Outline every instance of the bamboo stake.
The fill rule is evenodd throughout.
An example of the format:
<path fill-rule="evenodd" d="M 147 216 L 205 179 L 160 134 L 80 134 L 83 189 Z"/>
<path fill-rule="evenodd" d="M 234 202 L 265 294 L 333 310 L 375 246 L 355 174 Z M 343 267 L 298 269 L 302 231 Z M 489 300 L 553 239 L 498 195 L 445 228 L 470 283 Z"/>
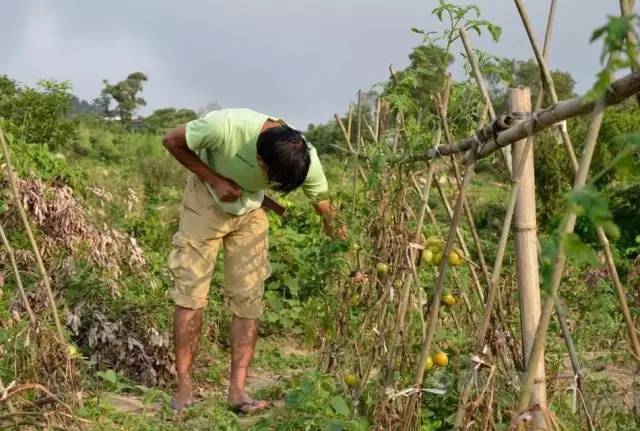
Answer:
<path fill-rule="evenodd" d="M 381 107 L 381 97 L 377 97 L 376 106 L 375 126 L 374 124 L 375 129 L 374 134 L 375 132 L 375 139 L 373 139 L 377 142 L 378 141 L 380 137 L 380 133 Z"/>
<path fill-rule="evenodd" d="M 463 207 L 476 249 L 481 268 L 487 284 L 487 288 L 489 288 L 491 278 L 485 261 L 479 236 L 475 224 L 473 214 L 466 197 L 463 202 Z M 442 126 L 441 128 L 444 132 L 445 138 L 447 142 L 452 143 L 453 139 L 448 124 L 447 115 L 447 111 L 450 83 L 450 79 L 448 79 L 445 93 L 443 99 L 436 93 L 436 102 L 437 112 Z M 451 160 L 452 165 L 456 181 L 459 188 L 461 180 L 458 165 L 454 155 L 452 155 Z M 484 303 L 484 295 L 480 293 L 480 298 Z M 511 172 L 511 165 L 509 164 L 509 172 Z M 468 249 L 464 251 L 469 256 Z M 508 162 L 511 163 L 511 157 Z"/>
<path fill-rule="evenodd" d="M 519 163 L 514 169 L 511 192 L 501 233 L 494 265 L 493 273 L 482 322 L 476 337 L 475 352 L 479 355 L 483 349 L 496 295 L 498 288 L 505 249 L 509 234 L 521 177 L 526 159 L 521 159 Z M 559 298 L 556 298 L 556 314 L 560 323 L 571 361 L 574 372 L 578 377 L 578 384 L 582 389 L 582 373 L 572 339 Z M 471 385 L 472 374 L 461 392 L 460 401 L 455 422 L 456 428 L 461 429 L 466 405 Z M 547 57 L 555 13 L 556 0 L 551 0 L 544 41 L 543 56 Z M 543 88 L 540 89 L 536 102 L 536 111 L 540 109 L 543 98 Z M 526 154 L 532 149 L 533 139 L 528 139 L 522 153 Z M 468 53 L 474 53 L 466 42 L 465 47 Z"/>
<path fill-rule="evenodd" d="M 517 199 L 519 193 L 520 181 L 527 159 L 523 158 L 516 162 L 512 183 L 511 191 L 498 244 L 496 255 L 493 266 L 491 283 L 487 295 L 483 317 L 476 336 L 475 346 L 474 350 L 479 354 L 483 349 L 490 321 L 494 303 L 497 295 L 500 280 L 503 261 Z M 465 408 L 472 382 L 471 377 L 461 392 L 460 401 L 455 421 L 456 429 L 463 429 L 462 422 Z M 523 152 L 526 154 L 532 147 L 533 143 L 533 139 L 527 139 Z"/>
<path fill-rule="evenodd" d="M 479 149 L 476 158 L 485 157 L 498 149 L 550 127 L 561 121 L 588 114 L 593 111 L 596 102 L 580 97 L 560 102 L 545 109 L 536 112 L 533 117 L 514 126 L 513 119 L 508 116 L 499 117 L 479 130 L 474 136 L 463 139 L 452 145 L 441 145 L 426 152 L 422 159 L 433 159 L 451 154 L 468 152 L 474 144 L 479 142 Z M 633 72 L 611 83 L 606 93 L 605 100 L 606 106 L 616 105 L 640 91 L 640 72 Z"/>
<path fill-rule="evenodd" d="M 334 117 L 343 135 L 347 149 L 345 150 L 340 147 L 336 147 L 352 155 L 357 158 L 359 157 L 358 154 L 353 147 L 351 143 L 350 136 L 349 132 L 345 128 L 344 124 L 338 115 L 334 113 Z M 363 182 L 366 182 L 366 175 L 361 165 L 356 161 L 357 170 Z"/>
<path fill-rule="evenodd" d="M 36 318 L 31 307 L 22 282 L 22 278 L 16 262 L 15 255 L 12 247 L 7 238 L 3 227 L 0 224 L 0 238 L 9 256 L 10 261 L 14 274 L 16 280 L 16 284 L 24 304 L 26 310 L 30 320 L 31 324 L 36 324 Z"/>
<path fill-rule="evenodd" d="M 421 354 L 416 367 L 414 382 L 415 389 L 420 388 L 424 375 L 426 361 L 430 353 L 431 345 L 438 321 L 439 308 L 444 286 L 448 264 L 448 259 L 443 258 L 439 268 L 434 297 L 430 308 L 429 321 L 426 335 L 422 347 Z M 459 190 L 455 208 L 450 226 L 446 243 L 442 256 L 448 256 L 452 249 L 460 219 L 465 193 L 468 186 L 473 175 L 476 161 L 472 160 L 465 168 L 462 185 Z M 402 425 L 402 431 L 409 431 L 411 426 L 414 422 L 416 406 L 420 392 L 414 392 L 410 395 L 403 413 L 404 417 Z"/>
<path fill-rule="evenodd" d="M 405 276 L 402 290 L 400 298 L 399 308 L 397 314 L 393 337 L 389 346 L 388 350 L 385 380 L 385 387 L 393 383 L 397 345 L 398 346 L 401 334 L 405 326 L 406 313 L 407 313 L 411 287 L 413 283 L 413 273 L 409 272 Z M 431 185 L 433 174 L 434 165 L 429 163 L 426 181 L 422 189 L 421 198 L 422 202 L 416 228 L 416 232 L 414 238 L 414 243 L 421 243 L 422 233 L 422 228 L 428 202 L 428 196 Z M 416 260 L 417 254 L 416 248 L 411 248 L 409 255 L 410 259 L 409 265 L 412 266 Z"/>
<path fill-rule="evenodd" d="M 481 302 L 484 302 L 484 295 L 479 278 L 475 269 L 472 265 L 469 265 L 469 268 L 472 279 L 472 281 Z M 440 185 L 436 180 L 436 187 L 438 191 L 444 206 L 445 210 L 450 221 L 453 220 L 454 212 L 449 203 Z M 460 229 L 458 227 L 456 230 L 456 235 L 461 248 L 465 255 L 469 256 L 470 255 L 468 247 Z"/>
<path fill-rule="evenodd" d="M 619 0 L 620 5 L 621 15 L 627 17 L 633 15 L 634 3 L 636 2 L 633 0 Z M 636 48 L 638 43 L 636 33 L 630 30 L 627 34 L 627 38 L 629 43 L 632 47 L 631 52 L 634 58 L 632 60 L 637 63 L 637 57 Z M 636 71 L 638 67 L 637 64 L 632 66 L 632 70 Z"/>
<path fill-rule="evenodd" d="M 520 415 L 530 404 L 537 367 L 544 361 L 543 351 L 551 315 L 555 305 L 555 300 L 557 296 L 566 258 L 563 248 L 559 246 L 555 260 L 551 279 L 550 294 L 545 298 L 534 341 L 529 358 L 529 363 L 525 374 L 516 412 L 513 418 L 513 424 L 517 424 Z M 595 148 L 606 105 L 606 99 L 600 99 L 597 104 L 589 123 L 584 150 L 579 164 L 579 168 L 574 183 L 574 191 L 584 187 Z M 562 235 L 570 234 L 574 230 L 576 219 L 575 211 L 570 210 L 564 220 L 560 230 Z"/>
<path fill-rule="evenodd" d="M 490 120 L 493 121 L 496 119 L 496 114 L 482 75 L 478 62 L 477 57 L 471 46 L 466 30 L 460 27 L 459 31 L 467 56 L 468 61 L 471 67 L 478 87 L 484 100 L 489 116 Z M 502 158 L 505 164 L 509 177 L 511 177 L 513 164 L 511 152 L 504 148 L 501 151 Z"/>
<path fill-rule="evenodd" d="M 636 327 L 629 310 L 624 289 L 620 281 L 611 250 L 610 245 L 603 228 L 600 226 L 596 226 L 596 230 L 599 242 L 605 253 L 607 266 L 609 272 L 613 281 L 620 308 L 624 318 L 634 354 L 640 358 L 640 341 L 638 338 Z M 514 0 L 515 2 L 525 27 L 540 67 L 545 84 L 549 91 L 553 102 L 557 103 L 557 96 L 555 91 L 554 84 L 544 58 L 544 55 L 540 55 L 528 18 L 526 10 L 521 0 Z M 562 136 L 572 161 L 575 157 L 566 127 L 561 127 Z M 621 0 L 621 11 L 623 16 L 632 11 L 633 4 L 629 4 L 626 0 Z M 572 163 L 577 175 L 577 163 Z"/>
<path fill-rule="evenodd" d="M 357 107 L 356 137 L 355 149 L 356 151 L 353 156 L 354 170 L 353 175 L 352 204 L 355 209 L 356 198 L 357 180 L 357 174 L 359 165 L 358 162 L 358 156 L 360 152 L 361 128 L 362 119 L 361 98 L 361 90 L 358 90 Z"/>
<path fill-rule="evenodd" d="M 549 92 L 551 99 L 554 104 L 558 102 L 558 99 L 551 73 L 547 65 L 544 57 L 538 46 L 527 12 L 521 0 L 514 0 L 526 31 L 542 74 L 543 82 L 546 86 Z M 569 156 L 574 170 L 577 170 L 578 164 L 576 156 L 572 145 L 571 140 L 565 127 L 558 126 L 558 130 L 560 131 L 564 145 Z"/>
<path fill-rule="evenodd" d="M 410 294 L 411 285 L 414 279 L 418 282 L 418 276 L 417 276 L 414 263 L 416 259 L 416 249 L 412 248 L 410 254 L 409 264 L 412 270 L 404 279 L 399 308 L 396 318 L 393 336 L 387 354 L 384 382 L 385 386 L 391 385 L 393 381 L 394 373 L 396 352 L 402 330 L 404 329 L 404 322 L 406 315 Z M 418 245 L 422 240 L 422 229 L 425 214 L 429 214 L 434 224 L 436 223 L 430 210 L 428 202 L 435 167 L 433 163 L 428 163 L 425 183 L 421 189 L 417 188 L 420 194 L 421 206 L 417 222 L 416 231 L 414 241 Z M 435 138 L 435 145 L 439 144 L 441 137 L 440 129 L 439 128 Z M 411 178 L 415 186 L 415 178 L 412 176 Z"/>
<path fill-rule="evenodd" d="M 58 314 L 55 301 L 51 287 L 49 277 L 44 265 L 40 252 L 32 232 L 29 221 L 21 201 L 21 199 L 12 165 L 10 159 L 9 152 L 2 129 L 0 127 L 0 142 L 6 164 L 6 169 L 13 195 L 15 204 L 17 208 L 25 228 L 25 230 L 30 241 L 42 279 L 48 299 L 56 328 L 58 337 L 60 343 L 65 344 L 65 338 Z M 67 348 L 65 351 L 68 357 Z"/>
<path fill-rule="evenodd" d="M 351 103 L 349 103 L 348 110 L 348 117 L 346 134 L 348 137 L 349 144 L 350 144 L 351 138 L 352 129 L 352 125 L 353 107 Z M 344 128 L 344 125 L 340 127 Z"/>
<path fill-rule="evenodd" d="M 557 296 L 555 306 L 556 315 L 559 321 L 561 329 L 568 351 L 574 374 L 577 378 L 577 385 L 584 395 L 583 397 L 586 416 L 589 418 L 590 413 L 591 403 L 586 394 L 586 390 L 584 386 L 584 378 L 571 333 L 567 324 L 565 314 L 559 297 Z M 546 62 L 548 58 L 549 49 L 556 9 L 557 0 L 551 0 L 549 9 L 542 54 Z M 535 107 L 535 111 L 539 110 L 542 105 L 544 93 L 544 86 L 542 84 L 538 93 Z M 593 428 L 591 422 L 587 421 L 591 429 Z"/>
<path fill-rule="evenodd" d="M 545 60 L 547 60 L 548 53 L 551 39 L 557 3 L 556 0 L 551 0 L 548 14 L 544 40 L 543 45 L 543 50 L 542 55 Z M 539 94 L 542 94 L 543 85 L 541 87 Z M 536 106 L 537 110 L 540 108 Z"/>
<path fill-rule="evenodd" d="M 523 362 L 528 367 L 528 358 L 533 342 L 541 311 L 541 305 L 538 273 L 537 236 L 535 198 L 535 189 L 533 147 L 526 153 L 522 152 L 527 140 L 523 140 L 515 143 L 511 146 L 512 154 L 512 160 L 517 161 L 526 159 L 521 175 L 514 215 L 514 238 L 516 254 L 516 269 L 517 281 L 520 303 L 520 313 L 522 340 Z M 531 111 L 530 92 L 528 88 L 521 87 L 508 89 L 508 112 L 523 112 L 527 113 Z M 544 362 L 539 362 L 536 371 L 536 381 L 531 402 L 535 405 L 546 406 L 546 390 L 544 380 Z M 544 418 L 539 411 L 533 413 L 533 426 L 537 428 L 544 428 L 545 424 Z"/>

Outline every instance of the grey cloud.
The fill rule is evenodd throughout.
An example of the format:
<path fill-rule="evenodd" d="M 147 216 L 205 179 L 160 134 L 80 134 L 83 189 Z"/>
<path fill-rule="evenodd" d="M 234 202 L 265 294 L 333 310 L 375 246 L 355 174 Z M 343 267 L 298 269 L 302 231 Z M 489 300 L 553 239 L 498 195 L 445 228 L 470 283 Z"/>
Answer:
<path fill-rule="evenodd" d="M 383 1 L 379 0 L 284 0 L 186 1 L 116 0 L 101 2 L 73 0 L 25 0 L 5 2 L 0 20 L 0 71 L 29 84 L 40 78 L 70 79 L 79 97 L 91 99 L 99 93 L 102 79 L 119 80 L 134 69 L 144 71 L 149 77 L 144 94 L 149 104 L 143 113 L 162 106 L 197 107 L 216 100 L 224 106 L 245 106 L 283 117 L 300 127 L 329 119 L 333 112 L 342 112 L 359 87 L 366 89 L 386 78 L 388 64 L 404 67 L 411 48 L 419 44 L 420 39 L 409 31 L 412 26 L 432 30 L 442 28 L 430 12 L 436 1 L 414 0 Z M 606 14 L 617 14 L 617 2 L 597 0 L 560 0 L 550 58 L 552 67 L 570 71 L 577 80 L 580 92 L 588 89 L 598 69 L 599 46 L 590 46 L 588 40 L 593 29 L 604 22 Z M 482 0 L 475 2 L 482 8 L 484 17 L 503 27 L 503 37 L 499 45 L 474 37 L 475 46 L 498 55 L 530 59 L 531 51 L 511 0 Z M 540 38 L 545 24 L 548 1 L 530 0 L 526 3 Z"/>

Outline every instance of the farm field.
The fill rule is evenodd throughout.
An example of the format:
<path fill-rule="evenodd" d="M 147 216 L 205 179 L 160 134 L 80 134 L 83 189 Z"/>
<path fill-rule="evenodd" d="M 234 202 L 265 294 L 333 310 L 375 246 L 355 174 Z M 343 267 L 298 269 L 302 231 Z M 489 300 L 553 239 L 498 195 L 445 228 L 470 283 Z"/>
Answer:
<path fill-rule="evenodd" d="M 602 16 L 601 27 L 593 29 L 593 44 L 602 45 L 601 65 L 587 94 L 578 94 L 572 73 L 547 64 L 546 52 L 563 31 L 559 22 L 553 37 L 553 0 L 547 30 L 532 28 L 521 0 L 514 1 L 525 32 L 546 37 L 531 43 L 529 60 L 500 57 L 473 47 L 479 40 L 499 42 L 503 29 L 485 19 L 479 7 L 439 0 L 428 9 L 441 25 L 439 31 L 413 28 L 416 44 L 404 69 L 393 69 L 383 83 L 366 82 L 333 118 L 320 118 L 303 132 L 319 153 L 336 216 L 329 231 L 300 189 L 288 194 L 270 193 L 287 210 L 282 216 L 268 210 L 270 276 L 263 287 L 265 308 L 247 384 L 249 395 L 271 403 L 270 409 L 247 415 L 233 413 L 228 401 L 231 317 L 222 293 L 224 254 L 217 258 L 193 371 L 195 402 L 179 412 L 170 407 L 177 386 L 173 336 L 174 305 L 166 293 L 175 283 L 166 263 L 179 225 L 187 172 L 162 145 L 166 132 L 208 113 L 169 107 L 138 117 L 147 76 L 135 71 L 115 84 L 105 80 L 100 96 L 91 103 L 78 98 L 70 81 L 44 80 L 33 86 L 0 72 L 0 240 L 0 429 L 127 430 L 523 430 L 631 430 L 640 428 L 640 220 L 640 76 L 636 45 L 640 21 L 631 1 L 621 0 L 621 16 Z"/>

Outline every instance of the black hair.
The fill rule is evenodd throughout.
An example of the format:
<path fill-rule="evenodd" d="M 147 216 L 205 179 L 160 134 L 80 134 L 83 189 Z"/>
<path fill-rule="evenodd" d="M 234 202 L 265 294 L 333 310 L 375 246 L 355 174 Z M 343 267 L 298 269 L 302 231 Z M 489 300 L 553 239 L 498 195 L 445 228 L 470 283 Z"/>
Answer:
<path fill-rule="evenodd" d="M 269 181 L 274 184 L 274 189 L 286 194 L 299 187 L 306 180 L 310 164 L 309 148 L 305 139 L 300 132 L 286 125 L 268 128 L 260 134 L 257 141 L 257 153 L 265 164 Z"/>

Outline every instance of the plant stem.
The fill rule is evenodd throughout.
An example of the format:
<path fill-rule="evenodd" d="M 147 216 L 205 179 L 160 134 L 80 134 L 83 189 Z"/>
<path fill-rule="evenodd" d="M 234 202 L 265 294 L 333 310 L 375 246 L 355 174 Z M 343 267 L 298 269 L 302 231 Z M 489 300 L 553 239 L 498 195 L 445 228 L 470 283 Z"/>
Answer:
<path fill-rule="evenodd" d="M 46 270 L 38 247 L 31 229 L 30 224 L 23 206 L 14 171 L 10 159 L 9 152 L 2 129 L 0 127 L 0 141 L 6 165 L 6 169 L 15 204 L 19 213 L 36 258 L 37 265 L 39 269 L 48 299 L 51 311 L 54 321 L 59 341 L 61 344 L 65 344 L 65 336 L 60 321 L 54 296 L 52 291 L 48 274 Z M 64 349 L 68 360 L 69 358 L 69 353 L 67 349 Z"/>

